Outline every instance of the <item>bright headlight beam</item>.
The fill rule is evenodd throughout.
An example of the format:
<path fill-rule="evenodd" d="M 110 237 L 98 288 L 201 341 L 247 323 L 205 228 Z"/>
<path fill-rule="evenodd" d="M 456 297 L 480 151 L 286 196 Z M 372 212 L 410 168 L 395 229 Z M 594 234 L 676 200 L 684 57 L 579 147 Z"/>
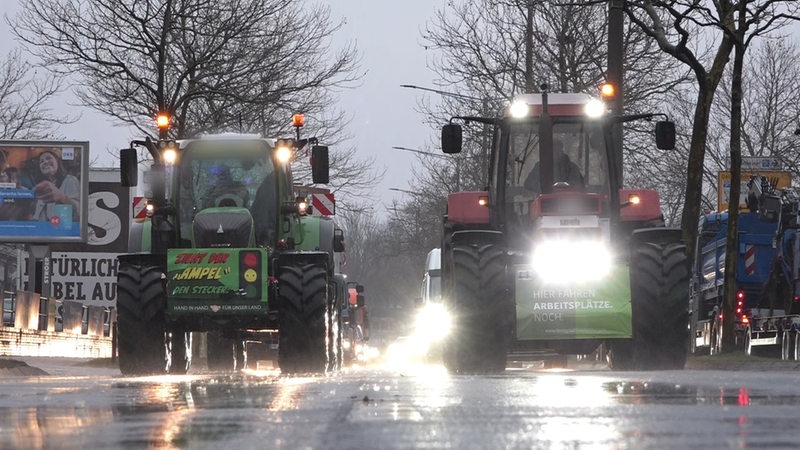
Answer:
<path fill-rule="evenodd" d="M 281 147 L 276 148 L 275 152 L 277 160 L 282 163 L 286 163 L 289 162 L 292 156 L 292 151 L 289 147 L 283 146 L 279 146 Z"/>
<path fill-rule="evenodd" d="M 559 283 L 596 280 L 601 279 L 609 273 L 613 262 L 613 258 L 607 246 L 601 242 L 548 241 L 537 245 L 534 250 L 532 262 L 534 269 L 541 279 L 546 282 Z"/>
<path fill-rule="evenodd" d="M 170 148 L 165 150 L 164 149 L 162 156 L 163 160 L 166 165 L 174 165 L 177 159 L 177 151 L 174 149 Z"/>
<path fill-rule="evenodd" d="M 528 115 L 529 107 L 527 103 L 521 101 L 517 101 L 512 103 L 509 108 L 509 112 L 513 118 L 522 118 Z"/>
<path fill-rule="evenodd" d="M 606 109 L 605 104 L 601 101 L 597 99 L 593 99 L 586 103 L 584 108 L 584 112 L 588 117 L 592 118 L 596 118 L 600 117 L 604 114 Z"/>

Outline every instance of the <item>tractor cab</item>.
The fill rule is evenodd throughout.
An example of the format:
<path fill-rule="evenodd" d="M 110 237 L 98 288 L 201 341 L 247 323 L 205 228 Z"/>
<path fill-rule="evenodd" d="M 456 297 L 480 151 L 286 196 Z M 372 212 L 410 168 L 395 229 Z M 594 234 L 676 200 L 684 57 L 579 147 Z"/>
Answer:
<path fill-rule="evenodd" d="M 490 202 L 496 206 L 492 212 L 493 222 L 500 228 L 507 228 L 516 235 L 529 235 L 532 228 L 547 228 L 549 217 L 572 216 L 574 227 L 583 225 L 577 217 L 583 215 L 595 216 L 594 228 L 602 226 L 607 232 L 609 216 L 608 200 L 612 183 L 609 169 L 610 160 L 604 135 L 604 127 L 596 114 L 587 115 L 586 108 L 599 108 L 590 96 L 582 94 L 529 94 L 519 97 L 497 125 L 492 163 L 498 168 L 490 185 Z M 543 117 L 543 98 L 549 101 L 547 117 Z"/>
<path fill-rule="evenodd" d="M 182 143 L 181 158 L 178 164 L 177 189 L 181 239 L 191 239 L 195 247 L 234 246 L 274 246 L 278 236 L 279 205 L 292 201 L 291 177 L 287 167 L 288 161 L 281 161 L 276 150 L 279 144 L 273 140 L 249 138 L 245 135 L 222 136 L 213 138 L 187 141 Z"/>
<path fill-rule="evenodd" d="M 632 229 L 661 221 L 661 215 L 657 192 L 650 190 L 623 190 L 619 156 L 615 154 L 611 138 L 613 125 L 630 120 L 649 119 L 655 115 L 610 116 L 601 100 L 586 93 L 544 93 L 519 95 L 499 118 L 461 117 L 453 118 L 494 124 L 494 136 L 486 206 L 491 227 L 513 237 L 506 245 L 528 252 L 535 241 L 552 234 L 574 234 L 576 229 L 607 241 L 612 238 L 610 230 L 620 230 L 620 236 L 629 235 Z M 450 123 L 442 129 L 442 143 L 445 154 L 460 152 L 461 138 L 460 125 Z M 659 149 L 674 148 L 674 123 L 665 121 L 656 124 L 656 141 Z M 460 200 L 456 196 L 452 198 L 448 208 L 463 209 L 463 205 L 452 205 Z M 479 208 L 478 202 L 470 202 L 467 208 Z"/>

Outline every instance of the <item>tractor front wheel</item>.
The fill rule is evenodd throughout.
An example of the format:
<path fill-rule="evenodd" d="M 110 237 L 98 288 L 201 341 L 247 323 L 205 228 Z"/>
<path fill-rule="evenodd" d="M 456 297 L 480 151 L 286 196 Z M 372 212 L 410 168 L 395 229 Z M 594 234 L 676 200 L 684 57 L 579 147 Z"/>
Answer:
<path fill-rule="evenodd" d="M 679 243 L 663 244 L 645 242 L 637 246 L 631 259 L 630 270 L 633 324 L 633 340 L 611 341 L 610 364 L 612 368 L 624 370 L 635 369 L 641 370 L 680 369 L 684 367 L 688 353 L 687 342 L 689 338 L 688 319 L 688 298 L 689 276 L 685 245 Z"/>
<path fill-rule="evenodd" d="M 327 271 L 323 266 L 309 264 L 301 267 L 287 266 L 280 267 L 278 280 L 280 312 L 279 337 L 279 365 L 282 373 L 325 372 L 329 350 L 326 343 L 328 335 L 327 286 L 328 288 Z"/>
<path fill-rule="evenodd" d="M 244 368 L 245 363 L 244 343 L 239 344 L 235 339 L 224 337 L 220 331 L 208 331 L 206 339 L 206 345 L 207 365 L 209 370 L 218 371 L 234 371 L 238 369 Z"/>
<path fill-rule="evenodd" d="M 452 254 L 446 259 L 452 265 L 448 272 L 452 277 L 447 282 L 449 292 L 446 296 L 447 306 L 453 317 L 453 327 L 443 346 L 443 361 L 449 371 L 459 373 L 501 372 L 505 370 L 507 354 L 510 343 L 511 322 L 509 291 L 507 286 L 505 253 L 501 247 L 493 244 L 467 243 L 460 244 L 452 245 Z"/>
<path fill-rule="evenodd" d="M 161 268 L 152 266 L 124 263 L 119 266 L 117 289 L 118 352 L 120 372 L 124 375 L 144 375 L 166 373 L 169 368 L 167 351 L 165 318 L 166 298 L 165 285 Z"/>

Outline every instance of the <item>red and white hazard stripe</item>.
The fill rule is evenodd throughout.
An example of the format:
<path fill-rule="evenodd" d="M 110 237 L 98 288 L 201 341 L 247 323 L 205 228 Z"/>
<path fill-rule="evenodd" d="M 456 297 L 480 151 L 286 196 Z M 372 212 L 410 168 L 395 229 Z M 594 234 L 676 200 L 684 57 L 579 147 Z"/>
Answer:
<path fill-rule="evenodd" d="M 311 195 L 312 205 L 312 213 L 316 215 L 330 216 L 335 214 L 335 205 L 334 194 L 330 193 L 315 193 Z"/>
<path fill-rule="evenodd" d="M 756 269 L 755 258 L 756 252 L 755 245 L 749 244 L 745 246 L 745 275 L 753 275 Z"/>
<path fill-rule="evenodd" d="M 137 197 L 139 196 L 133 198 L 132 203 L 132 210 L 134 219 L 146 219 L 146 201 L 145 197 Z"/>

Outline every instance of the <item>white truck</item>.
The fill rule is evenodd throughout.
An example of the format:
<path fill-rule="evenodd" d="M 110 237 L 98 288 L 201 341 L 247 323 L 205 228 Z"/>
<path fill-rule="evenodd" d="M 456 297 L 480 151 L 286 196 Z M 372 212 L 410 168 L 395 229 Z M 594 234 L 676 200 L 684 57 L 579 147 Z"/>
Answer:
<path fill-rule="evenodd" d="M 425 271 L 421 288 L 421 305 L 427 305 L 430 303 L 441 303 L 441 248 L 434 248 L 427 254 L 425 267 Z"/>

